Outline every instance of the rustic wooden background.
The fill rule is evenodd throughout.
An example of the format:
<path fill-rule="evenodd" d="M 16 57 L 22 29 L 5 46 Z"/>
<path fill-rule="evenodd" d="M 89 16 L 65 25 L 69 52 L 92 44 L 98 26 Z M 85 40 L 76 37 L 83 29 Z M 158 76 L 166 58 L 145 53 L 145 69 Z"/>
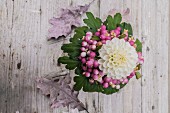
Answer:
<path fill-rule="evenodd" d="M 54 71 L 61 70 L 61 67 L 57 67 L 57 59 L 63 52 L 59 49 L 63 43 L 63 41 L 55 43 L 47 42 L 46 38 L 48 29 L 50 27 L 48 20 L 54 16 L 59 16 L 59 8 L 65 8 L 71 5 L 75 6 L 78 5 L 83 5 L 92 1 L 90 0 L 0 0 L 0 113 L 76 113 L 76 110 L 70 110 L 66 108 L 54 109 L 50 109 L 49 105 L 49 101 L 46 97 L 42 95 L 40 91 L 36 89 L 36 86 L 34 82 L 34 78 Z M 114 8 L 118 10 L 122 10 L 128 8 L 130 9 L 130 20 L 134 30 L 134 36 L 139 38 L 144 42 L 143 52 L 145 60 L 142 70 L 143 77 L 139 80 L 135 80 L 135 78 L 123 89 L 119 93 L 107 96 L 99 93 L 85 93 L 81 91 L 79 97 L 87 107 L 90 113 L 168 113 L 168 35 L 169 27 L 168 29 L 169 17 L 169 0 L 100 0 L 96 0 L 91 6 L 89 10 L 93 12 L 96 16 L 103 18 L 109 10 Z"/>

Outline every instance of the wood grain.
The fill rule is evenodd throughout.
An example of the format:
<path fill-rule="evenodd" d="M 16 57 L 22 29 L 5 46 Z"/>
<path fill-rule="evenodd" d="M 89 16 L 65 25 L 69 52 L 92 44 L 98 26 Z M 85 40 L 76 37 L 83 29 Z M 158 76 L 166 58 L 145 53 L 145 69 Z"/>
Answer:
<path fill-rule="evenodd" d="M 65 108 L 55 109 L 50 109 L 50 102 L 48 98 L 42 95 L 40 91 L 35 87 L 34 79 L 39 76 L 43 76 L 51 72 L 56 72 L 65 68 L 57 66 L 57 58 L 63 55 L 63 54 L 60 48 L 62 44 L 68 42 L 68 40 L 66 40 L 55 43 L 47 41 L 47 35 L 49 26 L 48 20 L 54 16 L 58 16 L 61 8 L 72 6 L 82 5 L 90 3 L 93 0 L 1 0 L 0 3 L 0 74 L 0 113 L 79 113 L 78 111 Z M 141 1 L 133 0 L 96 0 L 91 6 L 89 11 L 93 12 L 95 16 L 100 16 L 103 20 L 107 15 L 109 10 L 114 9 L 118 11 L 122 11 L 128 7 L 130 10 L 129 20 L 133 27 L 134 31 L 134 36 L 142 40 L 144 45 L 143 54 L 145 58 L 145 62 L 142 68 L 142 79 L 136 80 L 134 77 L 127 86 L 119 92 L 119 93 L 107 96 L 99 93 L 86 93 L 81 91 L 79 97 L 88 109 L 90 113 L 168 113 L 168 51 L 168 38 L 170 37 L 169 32 L 169 11 L 169 0 L 139 0 Z M 73 71 L 70 75 L 74 76 Z M 85 14 L 82 18 L 85 18 Z M 86 113 L 85 111 L 80 113 Z M 170 69 L 169 74 L 170 76 Z"/>

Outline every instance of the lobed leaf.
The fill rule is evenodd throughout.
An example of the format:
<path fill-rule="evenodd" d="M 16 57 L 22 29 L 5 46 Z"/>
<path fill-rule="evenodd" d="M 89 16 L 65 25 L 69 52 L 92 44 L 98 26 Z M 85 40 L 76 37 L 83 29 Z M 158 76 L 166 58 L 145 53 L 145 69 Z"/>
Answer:
<path fill-rule="evenodd" d="M 142 43 L 138 40 L 140 39 L 136 39 L 135 44 L 137 45 L 136 50 L 138 52 L 142 52 Z"/>
<path fill-rule="evenodd" d="M 80 62 L 75 60 L 68 58 L 70 57 L 64 56 L 62 58 L 61 56 L 58 60 L 58 63 L 66 64 L 66 69 L 72 70 L 76 68 L 79 63 Z"/>
<path fill-rule="evenodd" d="M 97 32 L 97 31 L 100 27 L 102 23 L 101 19 L 99 18 L 95 18 L 93 14 L 90 12 L 86 12 L 86 14 L 88 18 L 89 19 L 85 19 L 83 20 L 86 25 L 89 26 L 91 31 L 93 32 Z"/>

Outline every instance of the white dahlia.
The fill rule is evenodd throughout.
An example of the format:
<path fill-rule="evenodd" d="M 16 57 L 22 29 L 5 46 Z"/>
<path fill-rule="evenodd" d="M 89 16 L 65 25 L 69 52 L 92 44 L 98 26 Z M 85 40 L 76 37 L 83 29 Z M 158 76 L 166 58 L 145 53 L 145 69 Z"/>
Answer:
<path fill-rule="evenodd" d="M 117 79 L 125 78 L 130 75 L 131 71 L 132 73 L 133 71 L 136 66 L 138 60 L 138 56 L 136 51 L 134 47 L 129 44 L 129 42 L 127 42 L 123 39 L 114 38 L 111 40 L 106 41 L 106 44 L 103 44 L 102 48 L 99 51 L 99 55 L 101 59 L 98 60 L 99 64 L 100 64 L 99 69 L 103 71 L 107 76 L 112 78 Z"/>

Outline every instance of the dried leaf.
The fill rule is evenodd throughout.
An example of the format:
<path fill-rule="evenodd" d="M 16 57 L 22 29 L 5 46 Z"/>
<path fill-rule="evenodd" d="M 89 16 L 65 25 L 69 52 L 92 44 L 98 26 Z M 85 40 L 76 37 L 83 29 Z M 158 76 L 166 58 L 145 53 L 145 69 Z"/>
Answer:
<path fill-rule="evenodd" d="M 123 10 L 123 11 L 115 9 L 108 10 L 110 11 L 106 14 L 113 16 L 117 13 L 121 13 L 122 15 L 122 21 L 127 22 L 130 20 L 130 14 L 129 16 L 130 10 L 128 7 L 127 9 Z M 107 15 L 103 16 L 106 17 L 103 19 L 107 18 Z"/>
<path fill-rule="evenodd" d="M 68 106 L 66 107 L 70 107 L 69 106 L 74 109 L 76 108 L 80 111 L 85 110 L 87 111 L 83 104 L 82 104 L 78 98 L 78 92 L 75 91 L 71 89 L 72 88 L 68 85 L 71 83 L 71 78 L 69 74 L 63 73 L 67 75 L 64 76 L 60 74 L 62 73 L 59 73 L 59 77 L 58 74 L 54 74 L 53 76 L 49 75 L 51 76 L 41 77 L 36 79 L 37 84 L 37 88 L 38 88 L 42 91 L 44 95 L 48 95 L 50 96 L 51 104 L 51 108 L 56 108 Z"/>
<path fill-rule="evenodd" d="M 73 26 L 77 27 L 80 26 L 81 20 L 80 18 L 82 14 L 83 14 L 87 11 L 90 6 L 92 2 L 89 4 L 87 4 L 83 6 L 71 7 L 67 9 L 62 9 L 61 14 L 61 16 L 57 18 L 55 18 L 55 17 L 49 20 L 49 22 L 52 26 L 53 27 L 49 29 L 48 39 L 53 39 L 51 38 L 57 39 L 62 36 L 67 37 L 72 31 L 73 30 L 72 27 Z"/>

